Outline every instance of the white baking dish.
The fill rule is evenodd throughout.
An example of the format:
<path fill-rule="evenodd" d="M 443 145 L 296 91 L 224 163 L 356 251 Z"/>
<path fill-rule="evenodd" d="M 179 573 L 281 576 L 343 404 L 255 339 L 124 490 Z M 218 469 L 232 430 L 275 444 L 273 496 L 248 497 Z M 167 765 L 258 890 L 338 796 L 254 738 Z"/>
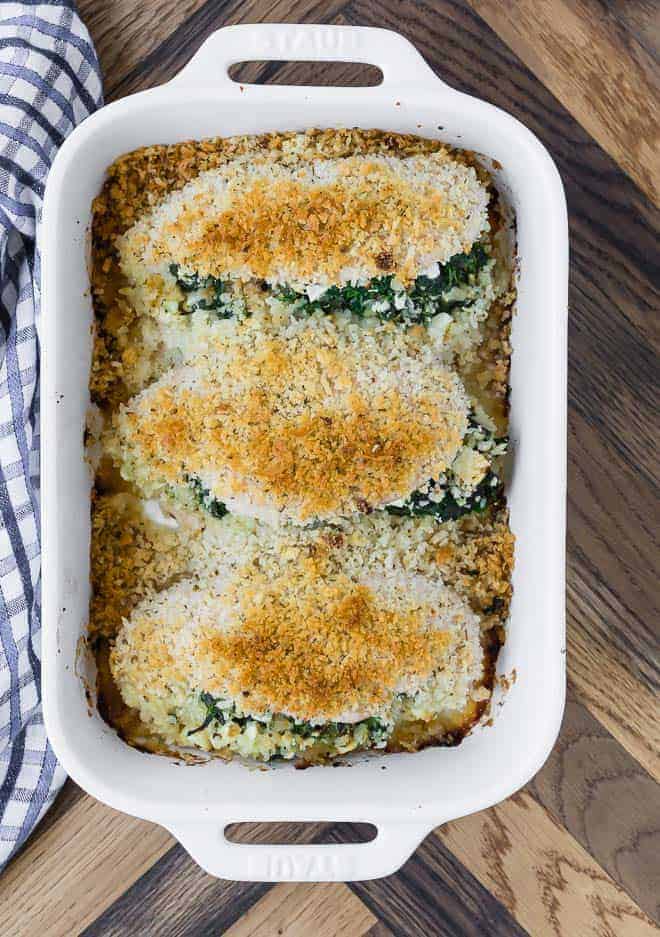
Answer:
<path fill-rule="evenodd" d="M 44 205 L 42 255 L 43 687 L 46 728 L 56 752 L 68 773 L 88 792 L 113 807 L 165 825 L 208 872 L 225 878 L 251 880 L 356 880 L 387 875 L 398 868 L 433 827 L 500 801 L 521 787 L 542 765 L 558 733 L 564 702 L 564 590 L 567 263 L 567 222 L 563 187 L 551 158 L 536 138 L 510 115 L 444 85 L 403 37 L 381 29 L 324 26 L 250 25 L 225 28 L 212 35 L 173 82 L 111 104 L 84 122 L 63 145 L 50 174 Z M 127 747 L 88 704 L 75 655 L 88 623 L 90 474 L 83 455 L 92 316 L 87 267 L 91 201 L 101 187 L 105 169 L 116 157 L 139 146 L 213 136 L 339 126 L 387 129 L 438 138 L 495 159 L 497 183 L 516 211 L 520 267 L 511 382 L 511 428 L 515 461 L 509 492 L 512 526 L 517 538 L 513 604 L 507 641 L 499 660 L 499 673 L 518 675 L 490 727 L 479 727 L 458 748 L 432 748 L 419 753 L 357 758 L 350 769 L 314 768 L 299 772 L 287 764 L 264 772 L 220 761 L 189 767 Z M 242 60 L 332 60 L 371 63 L 382 68 L 383 84 L 368 88 L 321 88 L 237 85 L 228 78 L 227 67 Z M 237 821 L 369 821 L 378 826 L 378 837 L 369 844 L 301 846 L 235 845 L 224 838 L 226 824 Z"/>

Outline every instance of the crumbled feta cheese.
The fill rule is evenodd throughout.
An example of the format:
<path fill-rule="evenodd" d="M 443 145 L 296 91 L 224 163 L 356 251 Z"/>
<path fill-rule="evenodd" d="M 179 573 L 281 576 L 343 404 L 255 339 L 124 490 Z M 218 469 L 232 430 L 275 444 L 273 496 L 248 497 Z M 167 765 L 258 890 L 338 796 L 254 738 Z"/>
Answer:
<path fill-rule="evenodd" d="M 475 487 L 481 480 L 485 474 L 489 466 L 489 460 L 482 454 L 466 446 L 463 446 L 454 460 L 451 467 L 454 474 L 466 487 Z"/>
<path fill-rule="evenodd" d="M 428 328 L 429 333 L 434 340 L 441 341 L 443 338 L 448 327 L 452 321 L 452 316 L 446 313 L 440 313 L 431 319 Z"/>

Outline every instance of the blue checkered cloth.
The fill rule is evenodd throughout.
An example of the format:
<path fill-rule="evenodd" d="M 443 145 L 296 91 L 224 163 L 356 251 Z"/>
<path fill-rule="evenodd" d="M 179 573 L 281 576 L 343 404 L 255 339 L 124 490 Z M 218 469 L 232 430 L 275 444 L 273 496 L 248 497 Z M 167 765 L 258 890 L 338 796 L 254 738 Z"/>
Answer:
<path fill-rule="evenodd" d="M 39 368 L 39 223 L 46 176 L 58 147 L 73 127 L 103 103 L 100 70 L 89 35 L 77 15 L 72 1 L 0 2 L 0 868 L 17 851 L 53 801 L 65 778 L 46 737 L 40 702 L 40 657 Z"/>

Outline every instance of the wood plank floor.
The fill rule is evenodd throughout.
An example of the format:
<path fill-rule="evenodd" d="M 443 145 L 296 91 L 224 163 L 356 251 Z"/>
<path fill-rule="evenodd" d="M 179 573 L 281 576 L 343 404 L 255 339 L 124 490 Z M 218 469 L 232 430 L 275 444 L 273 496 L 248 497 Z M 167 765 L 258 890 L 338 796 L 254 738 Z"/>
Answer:
<path fill-rule="evenodd" d="M 121 815 L 95 802 L 70 781 L 50 814 L 0 880 L 1 934 L 36 937 L 230 934 L 234 937 L 373 935 L 500 935 L 634 937 L 659 933 L 660 821 L 656 579 L 657 453 L 653 446 L 653 392 L 657 389 L 658 285 L 657 241 L 660 176 L 658 101 L 659 6 L 651 0 L 329 0 L 80 0 L 80 8 L 98 47 L 108 101 L 164 81 L 176 73 L 210 32 L 226 24 L 257 21 L 326 22 L 387 26 L 407 35 L 446 82 L 509 110 L 537 134 L 557 161 L 568 195 L 572 244 L 570 307 L 568 578 L 567 596 L 569 697 L 559 742 L 541 773 L 521 792 L 497 807 L 446 825 L 433 833 L 399 872 L 385 880 L 341 885 L 246 885 L 210 878 L 162 828 Z M 351 834 L 342 824 L 280 828 L 281 840 L 342 842 Z M 299 80 L 309 75 L 306 65 L 282 65 L 244 73 L 242 77 Z M 326 73 L 326 80 L 355 81 L 353 66 Z M 265 835 L 259 827 L 242 831 L 255 842 Z"/>

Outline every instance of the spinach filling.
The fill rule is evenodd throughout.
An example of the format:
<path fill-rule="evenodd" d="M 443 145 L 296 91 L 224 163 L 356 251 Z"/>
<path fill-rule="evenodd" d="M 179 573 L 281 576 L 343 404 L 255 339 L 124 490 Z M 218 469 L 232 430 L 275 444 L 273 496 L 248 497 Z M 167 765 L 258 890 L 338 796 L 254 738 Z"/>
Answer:
<path fill-rule="evenodd" d="M 331 722 L 320 725 L 315 725 L 307 721 L 297 722 L 293 721 L 290 730 L 293 734 L 305 738 L 311 738 L 330 745 L 337 739 L 362 727 L 366 728 L 369 742 L 375 744 L 385 741 L 392 729 L 382 720 L 377 717 L 369 717 L 356 723 Z"/>
<path fill-rule="evenodd" d="M 200 700 L 206 710 L 203 722 L 197 727 L 188 731 L 186 735 L 191 736 L 205 729 L 214 721 L 222 725 L 228 722 L 232 721 L 243 727 L 248 723 L 249 717 L 240 717 L 236 715 L 235 705 L 233 704 L 228 708 L 220 708 L 218 705 L 220 698 L 215 698 L 210 694 L 203 691 L 200 695 Z"/>
<path fill-rule="evenodd" d="M 186 479 L 196 504 L 212 516 L 219 519 L 225 516 L 228 511 L 224 503 L 214 498 L 209 491 L 197 476 L 191 476 Z"/>
<path fill-rule="evenodd" d="M 405 499 L 400 502 L 386 506 L 386 511 L 392 515 L 403 516 L 433 516 L 439 521 L 455 520 L 469 513 L 481 513 L 490 505 L 497 505 L 503 499 L 503 485 L 497 473 L 490 467 L 479 483 L 473 489 L 465 489 L 450 467 L 445 474 L 437 479 L 432 479 L 424 489 L 413 492 Z M 478 422 L 471 413 L 464 445 L 491 458 L 499 457 L 507 451 L 508 437 L 497 437 Z"/>
<path fill-rule="evenodd" d="M 498 476 L 489 470 L 482 480 L 469 494 L 462 496 L 451 488 L 431 480 L 426 492 L 415 491 L 401 504 L 387 506 L 386 511 L 390 514 L 398 516 L 432 516 L 441 522 L 457 519 L 469 513 L 482 513 L 490 505 L 499 503 L 503 496 L 503 485 Z"/>
<path fill-rule="evenodd" d="M 382 321 L 393 321 L 411 323 L 425 323 L 440 313 L 451 313 L 472 303 L 476 297 L 452 296 L 451 291 L 477 286 L 478 276 L 490 261 L 490 255 L 482 242 L 476 242 L 468 253 L 458 253 L 440 267 L 437 277 L 418 276 L 408 290 L 404 289 L 392 274 L 374 278 L 364 285 L 350 284 L 331 287 L 315 300 L 287 285 L 274 288 L 271 293 L 282 302 L 295 307 L 294 311 L 309 314 L 319 311 L 327 314 L 348 311 L 359 317 L 375 316 Z M 236 283 L 210 276 L 204 277 L 196 273 L 183 273 L 178 264 L 172 263 L 168 269 L 185 295 L 180 311 L 184 316 L 200 310 L 212 312 L 219 320 L 246 314 L 245 302 L 236 292 Z"/>
<path fill-rule="evenodd" d="M 188 731 L 186 735 L 191 736 L 207 728 L 215 721 L 220 726 L 231 723 L 243 728 L 252 723 L 267 729 L 275 718 L 286 721 L 288 730 L 294 735 L 304 739 L 331 745 L 338 739 L 363 727 L 366 729 L 369 744 L 374 745 L 384 743 L 391 732 L 391 726 L 376 717 L 369 717 L 356 723 L 331 722 L 317 725 L 307 721 L 297 721 L 290 717 L 281 715 L 260 719 L 250 716 L 238 716 L 235 704 L 215 697 L 203 691 L 200 695 L 200 701 L 206 710 L 203 722 L 197 727 Z"/>
<path fill-rule="evenodd" d="M 387 505 L 385 509 L 389 514 L 397 516 L 433 516 L 440 522 L 457 519 L 469 513 L 482 513 L 491 505 L 498 505 L 504 497 L 503 485 L 498 474 L 491 467 L 473 489 L 464 489 L 450 467 L 445 474 L 428 482 L 424 489 L 415 491 L 399 502 Z M 474 416 L 470 415 L 468 429 L 464 441 L 465 445 L 492 458 L 500 457 L 507 451 L 508 437 L 497 437 L 478 422 Z M 187 477 L 187 483 L 192 492 L 195 503 L 212 516 L 219 519 L 229 513 L 224 503 L 213 497 L 197 476 Z"/>
<path fill-rule="evenodd" d="M 208 311 L 213 313 L 217 319 L 225 319 L 232 318 L 243 306 L 242 300 L 235 295 L 233 283 L 211 276 L 203 277 L 195 273 L 187 274 L 181 272 L 178 264 L 170 264 L 169 271 L 175 278 L 178 285 L 185 295 L 184 300 L 180 307 L 180 312 L 186 316 L 198 310 Z"/>
<path fill-rule="evenodd" d="M 450 313 L 471 303 L 475 299 L 453 298 L 449 295 L 454 288 L 462 288 L 476 285 L 478 276 L 490 259 L 488 252 L 482 243 L 476 242 L 468 253 L 455 254 L 446 264 L 440 266 L 439 275 L 433 278 L 423 275 L 417 277 L 410 289 L 395 288 L 395 277 L 391 275 L 374 278 L 364 285 L 332 286 L 316 299 L 310 300 L 306 293 L 301 293 L 288 286 L 277 288 L 274 292 L 275 297 L 285 303 L 295 305 L 296 310 L 309 314 L 319 310 L 325 313 L 348 311 L 359 317 L 376 316 L 383 321 L 395 321 L 413 323 L 426 322 L 440 313 Z"/>

